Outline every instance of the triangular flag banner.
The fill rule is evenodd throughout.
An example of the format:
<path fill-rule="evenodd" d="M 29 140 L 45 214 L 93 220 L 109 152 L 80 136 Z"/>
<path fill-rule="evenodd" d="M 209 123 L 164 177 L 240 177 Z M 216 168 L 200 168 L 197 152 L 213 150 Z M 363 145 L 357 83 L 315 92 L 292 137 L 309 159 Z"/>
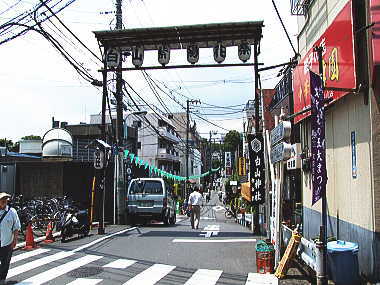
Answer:
<path fill-rule="evenodd" d="M 129 156 L 131 160 L 132 162 L 135 156 L 135 154 L 131 153 L 130 152 Z"/>
<path fill-rule="evenodd" d="M 141 158 L 139 162 L 140 166 L 144 164 L 144 160 L 142 159 Z"/>
<path fill-rule="evenodd" d="M 146 169 L 149 167 L 149 163 L 147 161 L 144 166 L 145 170 Z"/>
<path fill-rule="evenodd" d="M 129 150 L 124 150 L 124 154 L 125 158 L 127 158 L 129 153 Z"/>

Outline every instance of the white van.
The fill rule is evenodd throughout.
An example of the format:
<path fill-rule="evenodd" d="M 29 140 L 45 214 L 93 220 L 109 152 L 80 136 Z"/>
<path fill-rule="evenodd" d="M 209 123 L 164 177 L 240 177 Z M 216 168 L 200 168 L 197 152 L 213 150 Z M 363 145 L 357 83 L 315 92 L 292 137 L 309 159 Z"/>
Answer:
<path fill-rule="evenodd" d="M 126 203 L 127 215 L 129 224 L 134 224 L 139 222 L 146 223 L 152 220 L 161 221 L 166 225 L 174 225 L 176 222 L 176 214 L 175 210 L 176 198 L 171 187 L 161 178 L 138 178 L 130 181 L 127 194 Z"/>

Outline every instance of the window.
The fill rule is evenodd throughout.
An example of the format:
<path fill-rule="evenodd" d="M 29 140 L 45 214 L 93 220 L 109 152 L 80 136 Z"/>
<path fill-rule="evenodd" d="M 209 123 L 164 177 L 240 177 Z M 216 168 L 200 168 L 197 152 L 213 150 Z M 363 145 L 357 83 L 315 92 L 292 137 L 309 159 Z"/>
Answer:
<path fill-rule="evenodd" d="M 142 180 L 138 180 L 133 182 L 130 189 L 129 194 L 147 194 L 156 195 L 163 194 L 163 189 L 161 181 L 150 181 Z"/>

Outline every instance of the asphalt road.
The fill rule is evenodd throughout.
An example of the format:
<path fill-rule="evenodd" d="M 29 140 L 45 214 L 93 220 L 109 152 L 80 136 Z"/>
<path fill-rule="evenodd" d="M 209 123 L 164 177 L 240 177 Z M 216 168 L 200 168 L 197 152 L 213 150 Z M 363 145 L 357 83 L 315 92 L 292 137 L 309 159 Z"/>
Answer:
<path fill-rule="evenodd" d="M 231 220 L 225 220 L 224 215 L 224 209 L 220 206 L 215 192 L 210 202 L 202 208 L 200 226 L 198 230 L 191 229 L 189 218 L 182 216 L 178 216 L 177 224 L 173 226 L 165 226 L 161 224 L 153 224 L 128 230 L 120 233 L 126 227 L 107 227 L 107 236 L 99 236 L 95 234 L 87 238 L 74 240 L 63 244 L 58 241 L 47 245 L 43 245 L 32 253 L 19 251 L 15 252 L 9 275 L 10 284 L 22 281 L 22 284 L 125 284 L 255 284 L 277 284 L 273 277 L 256 274 L 255 253 L 256 237 L 247 229 Z"/>

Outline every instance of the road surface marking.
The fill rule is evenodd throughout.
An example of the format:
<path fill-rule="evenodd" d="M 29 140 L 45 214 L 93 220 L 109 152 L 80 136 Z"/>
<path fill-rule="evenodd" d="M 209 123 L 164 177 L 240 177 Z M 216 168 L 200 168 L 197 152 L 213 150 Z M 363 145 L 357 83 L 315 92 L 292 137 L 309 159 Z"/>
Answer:
<path fill-rule="evenodd" d="M 265 274 L 253 273 L 249 273 L 245 285 L 277 285 L 278 283 L 278 279 L 272 274 Z"/>
<path fill-rule="evenodd" d="M 73 253 L 75 252 L 58 252 L 58 253 L 41 258 L 14 268 L 11 268 L 8 273 L 7 278 L 10 278 L 28 271 L 50 263 L 70 256 L 75 254 Z"/>
<path fill-rule="evenodd" d="M 216 220 L 216 218 L 210 217 L 202 217 L 199 219 L 204 220 Z"/>
<path fill-rule="evenodd" d="M 140 284 L 149 285 L 153 285 L 155 284 L 164 277 L 172 271 L 175 267 L 175 266 L 166 265 L 162 264 L 154 264 L 154 265 L 150 267 L 126 282 L 124 285 L 142 285 Z"/>
<path fill-rule="evenodd" d="M 116 260 L 103 266 L 104 267 L 120 269 L 124 269 L 132 265 L 137 262 L 134 260 L 123 259 L 120 259 Z"/>
<path fill-rule="evenodd" d="M 219 212 L 223 210 L 225 210 L 225 208 L 221 206 L 216 206 L 212 208 L 214 211 Z"/>
<path fill-rule="evenodd" d="M 47 249 L 40 248 L 29 252 L 24 253 L 13 256 L 10 263 L 12 263 L 10 264 L 26 259 L 49 251 L 51 250 Z"/>
<path fill-rule="evenodd" d="M 216 284 L 216 283 L 220 277 L 223 271 L 219 270 L 214 270 L 201 269 L 197 270 L 185 284 L 186 285 L 201 285 L 199 284 L 206 285 L 212 285 Z"/>
<path fill-rule="evenodd" d="M 102 279 L 90 279 L 82 278 L 78 278 L 73 281 L 65 285 L 95 285 L 104 280 Z"/>
<path fill-rule="evenodd" d="M 39 274 L 33 276 L 17 284 L 23 285 L 21 284 L 30 284 L 37 285 L 45 283 L 50 281 L 69 272 L 87 264 L 102 258 L 102 256 L 92 255 L 87 255 L 72 261 L 68 262 L 56 267 Z"/>
<path fill-rule="evenodd" d="M 128 228 L 117 232 L 103 237 L 93 241 L 89 243 L 79 247 L 76 249 L 72 250 L 72 252 L 75 252 L 80 251 L 98 243 L 102 241 L 110 238 L 117 235 L 134 230 L 139 229 L 136 227 L 131 227 L 133 228 Z"/>
<path fill-rule="evenodd" d="M 206 226 L 200 235 L 200 236 L 204 236 L 206 238 L 210 238 L 212 236 L 217 236 L 220 230 L 220 225 L 209 225 L 207 226 Z"/>
<path fill-rule="evenodd" d="M 175 239 L 171 241 L 174 243 L 232 243 L 251 242 L 256 242 L 256 239 L 206 239 Z"/>

